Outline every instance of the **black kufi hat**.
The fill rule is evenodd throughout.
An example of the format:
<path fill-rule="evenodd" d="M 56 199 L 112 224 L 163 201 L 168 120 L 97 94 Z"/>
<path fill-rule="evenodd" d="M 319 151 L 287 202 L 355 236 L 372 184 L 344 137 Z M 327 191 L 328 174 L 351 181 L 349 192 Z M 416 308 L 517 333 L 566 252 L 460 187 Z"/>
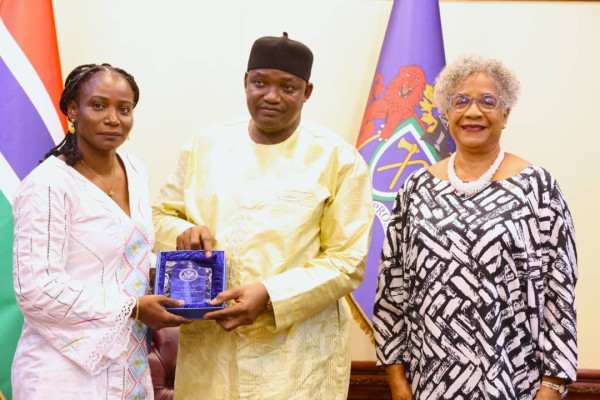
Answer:
<path fill-rule="evenodd" d="M 288 38 L 287 32 L 283 32 L 283 36 L 279 37 L 268 36 L 257 39 L 254 43 L 250 52 L 247 70 L 266 68 L 278 69 L 298 76 L 308 82 L 310 77 L 313 60 L 313 55 L 310 49 L 302 43 Z"/>

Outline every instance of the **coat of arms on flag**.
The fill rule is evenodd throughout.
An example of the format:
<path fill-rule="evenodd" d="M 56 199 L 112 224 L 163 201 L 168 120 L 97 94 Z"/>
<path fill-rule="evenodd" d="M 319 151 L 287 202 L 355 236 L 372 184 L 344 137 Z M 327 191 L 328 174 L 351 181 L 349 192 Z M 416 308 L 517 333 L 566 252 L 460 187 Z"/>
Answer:
<path fill-rule="evenodd" d="M 395 0 L 392 9 L 374 78 L 367 103 L 356 146 L 370 168 L 373 186 L 374 211 L 376 215 L 363 283 L 350 297 L 352 308 L 361 327 L 372 337 L 372 321 L 379 260 L 389 218 L 397 192 L 409 175 L 420 168 L 427 167 L 448 156 L 454 149 L 454 144 L 447 129 L 439 118 L 433 100 L 433 86 L 435 79 L 445 64 L 445 60 L 438 0 Z"/>

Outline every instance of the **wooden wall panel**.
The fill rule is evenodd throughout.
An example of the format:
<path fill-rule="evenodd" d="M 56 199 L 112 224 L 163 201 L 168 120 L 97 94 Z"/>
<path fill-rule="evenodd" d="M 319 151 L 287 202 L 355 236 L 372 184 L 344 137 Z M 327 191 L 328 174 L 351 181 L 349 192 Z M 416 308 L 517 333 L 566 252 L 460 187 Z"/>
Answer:
<path fill-rule="evenodd" d="M 387 378 L 384 369 L 376 366 L 374 361 L 353 361 L 352 368 L 348 400 L 391 400 L 391 396 L 387 382 Z M 600 370 L 579 370 L 577 381 L 569 386 L 569 393 L 566 400 L 584 400 L 595 399 L 600 400 Z"/>

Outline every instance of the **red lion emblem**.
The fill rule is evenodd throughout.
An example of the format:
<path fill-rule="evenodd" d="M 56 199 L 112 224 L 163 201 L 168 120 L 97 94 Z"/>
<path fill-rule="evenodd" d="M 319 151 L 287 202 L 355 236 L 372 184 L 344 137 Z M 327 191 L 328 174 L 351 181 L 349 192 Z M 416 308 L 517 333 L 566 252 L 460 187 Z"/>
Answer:
<path fill-rule="evenodd" d="M 427 84 L 423 70 L 418 65 L 402 66 L 396 77 L 392 79 L 386 91 L 382 83 L 382 74 L 376 74 L 371 91 L 371 95 L 374 99 L 366 108 L 357 143 L 358 149 L 370 137 L 377 132 L 381 140 L 388 140 L 398 125 L 413 115 L 419 123 L 423 125 L 415 110 L 417 106 L 423 97 L 423 92 Z M 383 121 L 379 127 L 375 126 L 375 119 Z"/>

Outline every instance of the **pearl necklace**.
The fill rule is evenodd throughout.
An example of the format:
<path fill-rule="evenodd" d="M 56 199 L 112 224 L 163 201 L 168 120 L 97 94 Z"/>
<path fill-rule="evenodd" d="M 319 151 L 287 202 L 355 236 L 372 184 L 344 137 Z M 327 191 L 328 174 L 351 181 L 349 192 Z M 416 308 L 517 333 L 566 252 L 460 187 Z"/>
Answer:
<path fill-rule="evenodd" d="M 487 187 L 491 183 L 491 179 L 498 169 L 504 157 L 504 150 L 500 149 L 497 157 L 488 170 L 475 181 L 471 182 L 464 182 L 459 179 L 455 173 L 454 164 L 456 156 L 456 151 L 452 154 L 449 160 L 447 169 L 450 185 L 455 189 L 456 193 L 463 197 L 470 197 L 480 192 Z"/>

